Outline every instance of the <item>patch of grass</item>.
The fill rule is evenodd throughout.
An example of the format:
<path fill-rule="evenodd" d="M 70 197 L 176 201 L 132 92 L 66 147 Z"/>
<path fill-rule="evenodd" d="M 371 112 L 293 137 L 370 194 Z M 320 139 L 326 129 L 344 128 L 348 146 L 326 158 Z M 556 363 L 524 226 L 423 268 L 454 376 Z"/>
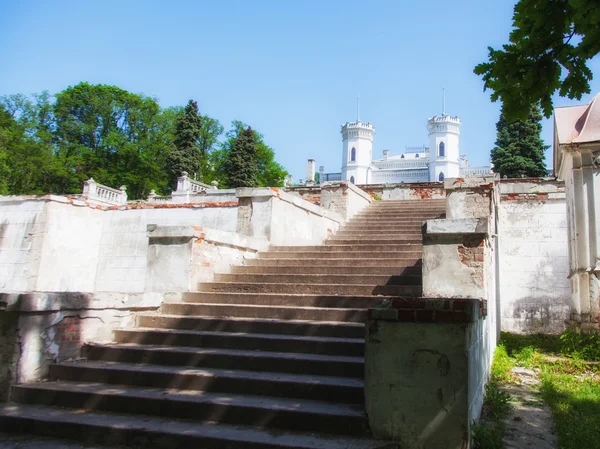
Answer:
<path fill-rule="evenodd" d="M 558 441 L 561 449 L 600 449 L 600 378 L 588 378 L 567 374 L 545 373 L 542 377 L 542 384 L 541 388 L 542 396 L 552 409 L 558 436 Z"/>
<path fill-rule="evenodd" d="M 589 335 L 579 334 L 571 330 L 567 330 L 560 336 L 561 348 L 562 353 L 576 358 L 580 358 L 589 361 L 600 361 L 600 334 L 595 334 Z"/>
<path fill-rule="evenodd" d="M 558 352 L 561 346 L 560 335 L 550 334 L 529 334 L 525 335 L 502 332 L 500 341 L 505 347 L 509 356 L 513 356 L 515 353 L 519 353 L 524 349 L 529 347 L 541 354 L 554 354 Z"/>
<path fill-rule="evenodd" d="M 546 335 L 542 334 L 524 335 L 502 333 L 500 343 L 496 351 L 492 368 L 492 382 L 501 383 L 510 383 L 513 378 L 510 370 L 515 366 L 524 366 L 539 372 L 541 383 L 540 393 L 552 410 L 559 442 L 561 449 L 600 449 L 600 362 L 600 335 L 581 335 L 569 330 L 561 335 Z M 499 446 L 481 446 L 481 449 L 495 449 Z M 486 434 L 482 438 L 488 438 Z"/>
<path fill-rule="evenodd" d="M 508 355 L 503 345 L 498 345 L 495 352 L 492 367 L 492 372 L 490 380 L 485 388 L 485 395 L 481 422 L 471 424 L 471 430 L 474 449 L 503 449 L 503 444 L 504 427 L 503 420 L 510 410 L 510 396 L 505 392 L 500 389 L 500 383 L 509 383 L 512 379 L 511 369 L 515 365 Z"/>
<path fill-rule="evenodd" d="M 491 369 L 491 382 L 502 383 L 508 383 L 513 380 L 513 376 L 511 372 L 512 369 L 515 365 L 515 360 L 508 355 L 506 348 L 501 342 L 496 348 Z"/>

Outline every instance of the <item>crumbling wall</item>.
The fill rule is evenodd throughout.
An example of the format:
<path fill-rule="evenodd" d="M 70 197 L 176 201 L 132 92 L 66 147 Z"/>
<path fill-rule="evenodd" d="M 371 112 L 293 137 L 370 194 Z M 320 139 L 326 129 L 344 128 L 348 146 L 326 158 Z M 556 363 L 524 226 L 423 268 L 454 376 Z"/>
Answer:
<path fill-rule="evenodd" d="M 165 298 L 164 294 L 149 293 L 145 294 L 89 293 L 66 292 L 62 293 L 38 292 L 34 293 L 0 293 L 0 303 L 4 309 L 0 314 L 0 376 L 0 399 L 5 396 L 11 384 L 35 381 L 46 376 L 50 364 L 59 361 L 79 358 L 85 341 L 112 341 L 112 333 L 117 328 L 130 327 L 134 324 L 136 312 L 157 310 Z"/>
<path fill-rule="evenodd" d="M 473 299 L 397 299 L 385 308 L 370 310 L 366 326 L 365 373 L 366 410 L 371 431 L 375 437 L 398 442 L 400 447 L 408 449 L 457 449 L 467 447 L 469 442 L 470 425 L 481 405 L 483 388 L 481 384 L 487 377 L 486 367 L 490 365 L 481 359 L 486 351 L 484 301 Z"/>
<path fill-rule="evenodd" d="M 532 180 L 504 180 L 500 182 L 501 198 L 498 214 L 499 254 L 499 289 L 502 311 L 502 329 L 511 332 L 560 332 L 566 328 L 565 322 L 569 317 L 570 291 L 568 252 L 568 237 L 565 192 L 564 182 L 552 180 L 530 179 Z"/>
<path fill-rule="evenodd" d="M 388 200 L 415 200 L 438 199 L 444 199 L 446 195 L 443 183 L 433 182 L 426 182 L 422 183 L 379 184 L 363 185 L 357 186 L 375 199 Z"/>
<path fill-rule="evenodd" d="M 84 291 L 143 292 L 147 268 L 148 239 L 146 229 L 147 224 L 206 226 L 228 231 L 236 231 L 238 202 L 179 204 L 130 204 L 126 206 L 107 207 L 91 207 L 88 203 L 68 197 L 45 195 L 46 196 L 0 197 L 0 292 L 51 291 L 55 292 Z"/>

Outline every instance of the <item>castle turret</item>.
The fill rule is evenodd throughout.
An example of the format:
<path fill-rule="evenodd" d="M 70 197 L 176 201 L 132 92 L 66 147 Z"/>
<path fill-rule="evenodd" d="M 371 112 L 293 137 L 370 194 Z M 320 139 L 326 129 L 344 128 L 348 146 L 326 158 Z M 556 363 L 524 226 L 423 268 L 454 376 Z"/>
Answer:
<path fill-rule="evenodd" d="M 346 122 L 342 127 L 341 132 L 343 140 L 342 169 L 342 180 L 349 181 L 355 184 L 368 184 L 371 180 L 371 171 L 372 149 L 373 139 L 375 131 L 372 124 L 358 120 L 354 122 Z"/>
<path fill-rule="evenodd" d="M 428 119 L 427 126 L 429 137 L 429 182 L 443 181 L 445 177 L 455 178 L 460 176 L 459 157 L 459 140 L 461 123 L 459 117 L 454 117 L 444 114 L 440 116 L 434 116 Z"/>

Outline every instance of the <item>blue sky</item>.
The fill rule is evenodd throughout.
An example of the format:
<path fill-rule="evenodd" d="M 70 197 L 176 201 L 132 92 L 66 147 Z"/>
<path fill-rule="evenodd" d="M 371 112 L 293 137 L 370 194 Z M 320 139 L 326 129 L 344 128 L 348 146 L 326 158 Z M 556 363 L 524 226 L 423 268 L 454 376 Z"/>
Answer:
<path fill-rule="evenodd" d="M 314 1 L 132 1 L 0 1 L 0 95 L 39 92 L 46 89 L 54 93 L 82 81 L 113 84 L 130 91 L 156 97 L 162 106 L 183 105 L 191 98 L 196 99 L 202 112 L 218 119 L 228 129 L 231 120 L 242 120 L 261 132 L 276 152 L 276 157 L 297 179 L 305 176 L 307 159 L 312 157 L 328 171 L 339 171 L 341 162 L 341 123 L 356 118 L 356 93 L 361 92 L 361 119 L 375 124 L 374 157 L 386 148 L 396 155 L 407 145 L 427 144 L 426 119 L 441 112 L 441 86 L 446 86 L 446 112 L 462 119 L 461 152 L 467 155 L 472 165 L 486 164 L 494 141 L 500 104 L 491 103 L 480 78 L 472 73 L 474 65 L 487 59 L 487 45 L 498 47 L 508 40 L 514 0 L 478 1 Z M 552 120 L 545 120 L 543 136 L 548 144 L 552 144 Z M 599 57 L 591 62 L 592 72 L 600 73 Z M 600 79 L 592 82 L 592 93 L 600 92 Z M 557 98 L 555 105 L 579 103 Z M 551 165 L 550 149 L 546 161 Z"/>

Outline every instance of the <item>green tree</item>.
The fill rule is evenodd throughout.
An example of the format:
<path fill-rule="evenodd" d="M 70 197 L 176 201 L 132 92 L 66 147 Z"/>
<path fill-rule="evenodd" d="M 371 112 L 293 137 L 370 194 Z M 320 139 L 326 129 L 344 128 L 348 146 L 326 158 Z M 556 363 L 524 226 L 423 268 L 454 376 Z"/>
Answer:
<path fill-rule="evenodd" d="M 268 187 L 280 187 L 284 185 L 284 181 L 288 173 L 281 165 L 274 160 L 275 156 L 275 152 L 272 148 L 265 144 L 263 135 L 253 130 L 256 146 L 257 186 Z M 228 172 L 224 167 L 229 154 L 242 131 L 247 129 L 248 125 L 240 121 L 235 120 L 231 122 L 231 128 L 226 134 L 226 140 L 222 143 L 221 148 L 212 152 L 209 158 L 209 164 L 210 172 L 207 177 L 207 182 L 217 180 L 222 187 L 233 186 L 229 183 L 228 176 Z"/>
<path fill-rule="evenodd" d="M 198 107 L 197 102 L 190 99 L 182 114 L 177 118 L 174 142 L 169 152 L 168 163 L 171 179 L 171 184 L 175 184 L 177 179 L 184 171 L 189 173 L 193 177 L 200 175 L 201 160 L 205 155 L 200 151 L 199 141 L 202 125 L 202 119 L 198 112 Z"/>
<path fill-rule="evenodd" d="M 550 118 L 553 108 L 551 95 L 558 90 L 561 96 L 580 99 L 583 94 L 590 92 L 589 82 L 593 75 L 586 62 L 600 52 L 600 6 L 597 0 L 520 0 L 514 8 L 513 27 L 509 37 L 510 43 L 497 50 L 489 47 L 489 61 L 476 66 L 474 72 L 484 79 L 484 88 L 492 90 L 491 101 L 502 100 L 505 118 L 511 121 L 517 118 L 526 119 L 531 104 L 541 104 L 545 116 Z"/>
<path fill-rule="evenodd" d="M 168 143 L 163 137 L 164 130 L 161 126 L 161 110 L 155 99 L 128 92 L 115 86 L 105 85 L 93 85 L 84 82 L 68 88 L 56 95 L 54 110 L 56 125 L 54 137 L 57 148 L 56 157 L 60 160 L 65 172 L 70 174 L 58 188 L 59 192 L 80 192 L 83 180 L 93 177 L 100 183 L 115 187 L 125 184 L 128 188 L 128 197 L 133 198 L 145 198 L 151 189 L 165 183 L 159 179 L 165 171 L 164 161 Z"/>
<path fill-rule="evenodd" d="M 45 107 L 46 100 L 35 97 L 36 103 L 31 102 L 27 97 L 17 95 L 0 98 L 0 191 L 6 194 L 41 194 L 53 191 L 53 184 L 57 176 L 61 171 L 61 166 L 54 160 L 51 138 L 48 134 L 44 122 L 40 122 L 39 117 L 44 117 L 47 113 L 39 111 Z"/>
<path fill-rule="evenodd" d="M 231 187 L 235 188 L 240 187 L 254 187 L 258 186 L 257 148 L 255 135 L 253 129 L 249 127 L 240 132 L 237 138 L 233 143 L 231 149 L 228 153 L 223 167 L 227 178 L 227 184 Z"/>
<path fill-rule="evenodd" d="M 544 151 L 548 148 L 540 137 L 542 116 L 538 105 L 533 105 L 530 109 L 527 119 L 508 122 L 502 113 L 496 125 L 497 131 L 497 138 L 494 149 L 490 153 L 495 172 L 499 173 L 501 177 L 515 178 L 528 177 L 539 177 L 546 176 L 547 170 L 544 161 Z"/>

